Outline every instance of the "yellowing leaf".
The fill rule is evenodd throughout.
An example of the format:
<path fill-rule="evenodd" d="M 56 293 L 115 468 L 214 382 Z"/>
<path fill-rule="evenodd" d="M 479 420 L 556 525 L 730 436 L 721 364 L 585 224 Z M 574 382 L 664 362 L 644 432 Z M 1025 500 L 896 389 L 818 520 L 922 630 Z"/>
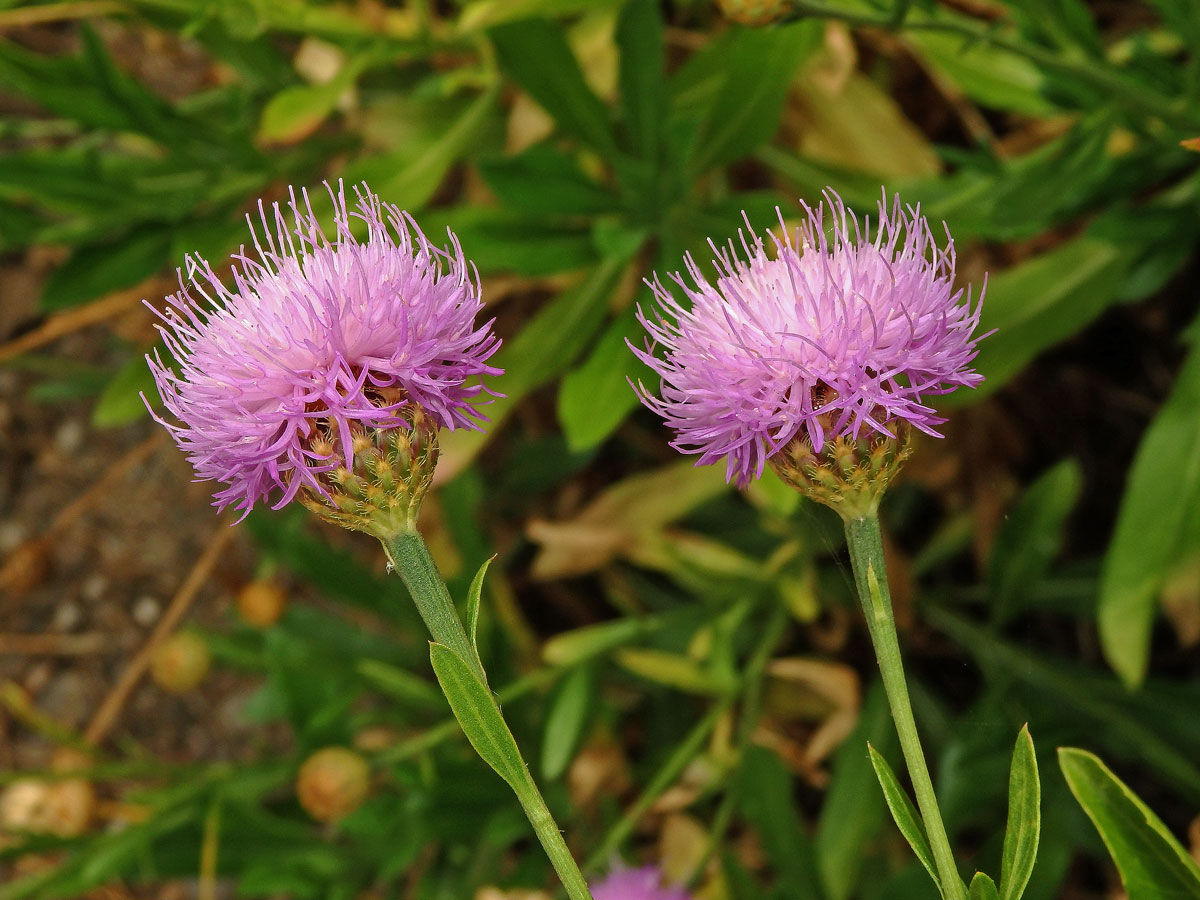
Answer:
<path fill-rule="evenodd" d="M 634 552 L 645 535 L 653 534 L 705 501 L 727 489 L 720 467 L 695 467 L 688 461 L 627 478 L 602 493 L 574 518 L 559 522 L 535 521 L 528 527 L 528 535 L 543 546 L 533 565 L 535 577 L 554 578 L 580 574 L 599 568 L 618 555 Z"/>

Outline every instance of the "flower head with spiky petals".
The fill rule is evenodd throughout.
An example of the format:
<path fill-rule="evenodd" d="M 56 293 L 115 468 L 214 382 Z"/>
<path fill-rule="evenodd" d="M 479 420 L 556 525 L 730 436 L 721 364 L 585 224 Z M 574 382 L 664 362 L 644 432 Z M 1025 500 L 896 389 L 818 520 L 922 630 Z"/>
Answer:
<path fill-rule="evenodd" d="M 166 364 L 158 353 L 148 359 L 163 403 L 176 422 L 160 419 L 189 458 L 199 479 L 221 482 L 213 504 L 248 512 L 258 502 L 271 499 L 277 509 L 302 492 L 326 496 L 331 472 L 350 470 L 365 435 L 409 427 L 418 418 L 428 428 L 478 427 L 472 401 L 487 390 L 481 379 L 501 372 L 486 362 L 500 345 L 489 323 L 476 324 L 481 304 L 478 278 L 452 233 L 448 248 L 433 247 L 412 217 L 362 187 L 355 190 L 357 204 L 351 211 L 340 182 L 336 190 L 326 184 L 334 209 L 332 238 L 321 229 L 307 193 L 291 191 L 287 214 L 278 204 L 257 209 L 261 230 L 248 217 L 255 251 L 235 253 L 231 287 L 226 287 L 204 258 L 188 256 L 177 294 L 170 296 L 159 328 L 176 367 Z"/>
<path fill-rule="evenodd" d="M 680 887 L 663 887 L 661 873 L 654 865 L 638 868 L 618 868 L 603 880 L 590 886 L 594 900 L 689 900 L 688 894 Z"/>
<path fill-rule="evenodd" d="M 830 190 L 818 206 L 803 205 L 805 220 L 794 233 L 787 230 L 780 215 L 782 237 L 772 234 L 773 254 L 754 231 L 742 235 L 743 260 L 730 243 L 723 251 L 713 245 L 717 278 L 710 283 L 689 255 L 685 263 L 692 287 L 677 272 L 673 278 L 691 301 L 686 305 L 675 299 L 656 276 L 649 284 L 661 309 L 653 316 L 638 314 L 650 337 L 644 348 L 630 347 L 661 379 L 661 397 L 637 384 L 640 398 L 675 431 L 674 448 L 699 456 L 697 465 L 725 460 L 727 478 L 745 487 L 780 450 L 799 438 L 819 453 L 829 439 L 857 440 L 862 435 L 887 435 L 912 428 L 934 435 L 943 420 L 921 398 L 980 383 L 983 378 L 968 366 L 975 357 L 980 306 L 954 285 L 955 257 L 952 240 L 941 250 L 920 210 L 882 199 L 877 224 L 861 223 Z"/>

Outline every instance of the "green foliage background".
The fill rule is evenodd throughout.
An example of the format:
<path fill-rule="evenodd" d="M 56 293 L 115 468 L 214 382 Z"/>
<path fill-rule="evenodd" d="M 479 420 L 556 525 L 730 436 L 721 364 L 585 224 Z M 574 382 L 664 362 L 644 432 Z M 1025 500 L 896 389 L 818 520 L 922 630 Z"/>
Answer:
<path fill-rule="evenodd" d="M 891 827 L 864 743 L 897 765 L 895 739 L 858 624 L 836 524 L 768 479 L 739 496 L 713 471 L 679 463 L 627 384 L 647 375 L 626 348 L 650 273 L 664 275 L 745 227 L 768 228 L 831 185 L 857 210 L 871 212 L 885 186 L 951 229 L 970 278 L 988 270 L 979 389 L 946 399 L 956 423 L 946 446 L 926 446 L 885 510 L 913 610 L 907 634 L 915 697 L 949 827 L 976 867 L 997 872 L 1013 737 L 1027 720 L 1041 755 L 1046 828 L 1027 897 L 1087 896 L 1104 849 L 1059 774 L 1054 747 L 1083 745 L 1168 803 L 1162 813 L 1177 830 L 1200 803 L 1200 694 L 1196 666 L 1158 616 L 1164 595 L 1194 617 L 1200 602 L 1200 373 L 1194 327 L 1151 349 L 1173 372 L 1120 483 L 1099 483 L 1069 441 L 1049 448 L 1020 417 L 1030 396 L 1061 398 L 1062 353 L 1088 344 L 1109 316 L 1138 317 L 1140 303 L 1179 324 L 1193 314 L 1200 215 L 1200 157 L 1179 142 L 1200 136 L 1200 3 L 1152 0 L 1113 11 L 1077 0 L 952 3 L 851 0 L 797 6 L 786 24 L 732 26 L 705 2 L 518 0 L 375 7 L 283 0 L 130 0 L 98 20 L 16 27 L 34 9 L 73 19 L 72 4 L 0 5 L 0 89 L 21 102 L 0 133 L 0 251 L 13 257 L 44 244 L 66 249 L 38 303 L 49 317 L 147 283 L 195 251 L 216 262 L 246 239 L 242 217 L 256 198 L 341 177 L 415 213 L 431 237 L 451 227 L 481 272 L 506 343 L 494 362 L 506 369 L 486 432 L 446 434 L 436 510 L 454 559 L 453 594 L 495 552 L 480 628 L 488 669 L 571 843 L 597 872 L 618 856 L 655 859 L 655 837 L 631 816 L 687 772 L 690 813 L 708 835 L 697 877 L 709 898 L 924 898 L 933 891 Z M 208 636 L 220 663 L 262 680 L 253 715 L 294 735 L 290 756 L 143 772 L 135 781 L 153 814 L 135 826 L 73 838 L 30 837 L 0 849 L 0 860 L 63 849 L 54 869 L 0 886 L 0 898 L 73 897 L 117 878 L 136 884 L 196 875 L 205 834 L 219 844 L 218 873 L 243 897 L 468 897 L 479 885 L 542 886 L 549 874 L 505 785 L 468 751 L 432 683 L 420 628 L 398 581 L 364 565 L 298 512 L 256 513 L 244 524 L 265 557 L 335 601 L 383 615 L 398 627 L 368 632 L 324 608 L 296 605 L 270 630 L 236 627 Z M 829 698 L 771 671 L 776 655 L 852 668 L 863 680 L 862 708 L 821 779 L 797 779 L 794 757 L 761 747 L 758 719 L 821 722 Z M 288 786 L 303 755 L 376 723 L 408 736 L 372 756 L 377 786 L 365 807 L 331 831 L 313 826 L 298 809 Z M 122 369 L 75 372 L 55 365 L 53 346 L 18 358 L 47 398 L 95 392 L 95 425 L 144 430 L 145 346 L 128 344 Z M 181 39 L 210 60 L 216 76 L 171 100 L 114 58 L 115 35 L 133 32 Z M 961 488 L 999 431 L 1028 428 L 1038 457 L 1010 466 L 1017 493 L 993 498 L 1005 515 L 989 519 Z M 635 788 L 581 810 L 572 801 L 565 774 L 581 749 L 605 738 L 625 747 Z M 40 26 L 70 31 L 70 51 L 43 51 L 30 36 Z M 1102 493 L 1111 519 L 1081 523 L 1073 511 Z M 852 634 L 835 646 L 818 638 L 832 620 Z M 799 714 L 777 699 L 781 684 L 808 701 Z M 929 474 L 940 463 L 958 466 L 957 489 Z M 759 854 L 738 851 L 749 834 Z"/>

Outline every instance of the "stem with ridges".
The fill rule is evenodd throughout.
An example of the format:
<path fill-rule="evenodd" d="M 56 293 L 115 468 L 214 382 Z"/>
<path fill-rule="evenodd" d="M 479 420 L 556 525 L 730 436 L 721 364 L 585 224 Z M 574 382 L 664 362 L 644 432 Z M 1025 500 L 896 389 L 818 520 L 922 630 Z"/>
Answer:
<path fill-rule="evenodd" d="M 476 648 L 468 637 L 460 616 L 422 537 L 417 531 L 409 531 L 382 540 L 388 558 L 408 589 L 413 600 L 434 641 L 449 648 L 463 660 L 484 685 L 489 684 Z M 586 882 L 526 765 L 523 765 L 525 776 L 518 784 L 511 785 L 550 861 L 572 900 L 592 900 Z"/>
<path fill-rule="evenodd" d="M 450 648 L 468 665 L 483 684 L 488 685 L 488 681 L 477 651 L 468 638 L 460 616 L 423 539 L 419 532 L 409 530 L 382 542 L 390 562 L 406 586 L 434 641 Z"/>
<path fill-rule="evenodd" d="M 942 819 L 914 720 L 907 687 L 887 582 L 881 535 L 877 515 L 872 512 L 861 517 L 844 519 L 845 529 L 855 580 L 915 795 L 940 878 L 942 895 L 947 900 L 966 900 L 966 890 L 958 871 Z"/>
<path fill-rule="evenodd" d="M 514 790 L 546 853 L 565 888 L 571 900 L 593 900 L 579 867 L 566 844 L 561 832 L 526 766 L 526 780 L 522 788 L 514 786 Z"/>

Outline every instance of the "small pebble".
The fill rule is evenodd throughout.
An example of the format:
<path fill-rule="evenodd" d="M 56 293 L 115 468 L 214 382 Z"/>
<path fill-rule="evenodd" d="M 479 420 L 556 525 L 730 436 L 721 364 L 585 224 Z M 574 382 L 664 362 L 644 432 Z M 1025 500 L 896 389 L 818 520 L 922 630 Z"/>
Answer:
<path fill-rule="evenodd" d="M 145 594 L 135 602 L 131 613 L 135 622 L 142 627 L 149 627 L 157 621 L 161 612 L 161 603 L 154 597 Z"/>
<path fill-rule="evenodd" d="M 23 524 L 13 521 L 0 523 L 0 553 L 9 553 L 24 541 L 28 535 L 27 529 Z"/>
<path fill-rule="evenodd" d="M 83 619 L 83 611 L 79 604 L 69 601 L 57 606 L 52 622 L 52 629 L 59 632 L 70 632 L 79 626 Z"/>
<path fill-rule="evenodd" d="M 75 419 L 70 419 L 60 425 L 55 434 L 54 441 L 57 450 L 64 454 L 72 454 L 82 447 L 86 433 L 86 427 L 82 421 Z"/>
<path fill-rule="evenodd" d="M 94 603 L 102 598 L 108 586 L 108 581 L 107 577 L 99 573 L 93 573 L 85 578 L 80 587 L 80 595 L 83 600 L 89 603 Z"/>
<path fill-rule="evenodd" d="M 72 729 L 82 723 L 93 710 L 95 689 L 97 685 L 81 672 L 73 670 L 66 670 L 53 677 L 45 689 L 39 694 L 38 702 L 41 712 L 54 719 L 61 725 Z"/>
<path fill-rule="evenodd" d="M 41 691 L 49 682 L 54 673 L 54 666 L 48 661 L 43 661 L 34 664 L 28 669 L 22 682 L 22 686 L 29 695 L 34 695 Z"/>

